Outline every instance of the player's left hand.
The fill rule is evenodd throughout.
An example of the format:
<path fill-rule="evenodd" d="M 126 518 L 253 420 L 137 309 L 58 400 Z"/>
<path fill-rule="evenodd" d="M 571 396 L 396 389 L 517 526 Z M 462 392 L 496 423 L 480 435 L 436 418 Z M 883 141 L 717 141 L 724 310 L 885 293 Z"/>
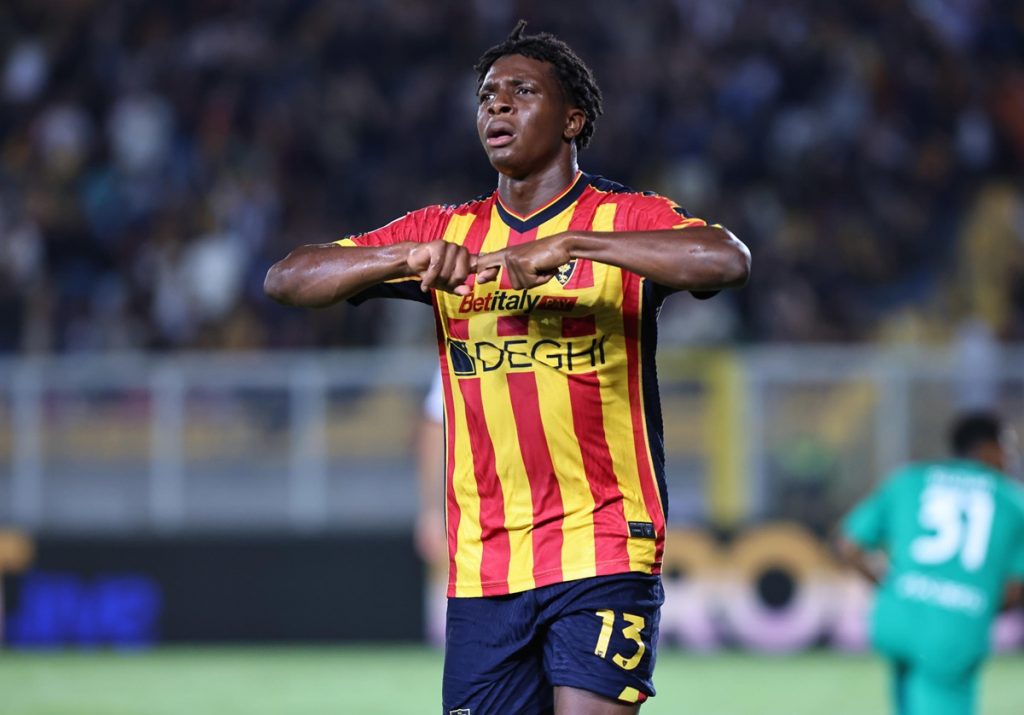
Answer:
<path fill-rule="evenodd" d="M 480 254 L 477 258 L 477 283 L 484 283 L 496 279 L 499 268 L 504 268 L 512 287 L 517 290 L 533 288 L 544 284 L 556 275 L 559 268 L 572 260 L 568 247 L 568 233 L 562 233 L 528 243 L 512 246 L 487 254 Z"/>

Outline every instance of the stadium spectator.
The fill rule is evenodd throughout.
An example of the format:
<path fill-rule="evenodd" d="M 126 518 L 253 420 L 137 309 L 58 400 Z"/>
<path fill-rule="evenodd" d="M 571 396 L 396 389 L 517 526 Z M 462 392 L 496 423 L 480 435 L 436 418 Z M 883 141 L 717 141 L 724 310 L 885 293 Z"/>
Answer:
<path fill-rule="evenodd" d="M 1021 267 L 1003 267 L 997 283 L 1011 286 L 997 301 L 962 303 L 962 257 L 983 243 L 973 228 L 1003 222 L 1001 205 L 1022 203 L 1024 18 L 1007 2 L 969 3 L 883 2 L 824 4 L 806 0 L 764 0 L 553 3 L 426 0 L 240 2 L 195 0 L 157 3 L 8 0 L 0 11 L 0 246 L 19 229 L 37 233 L 32 279 L 4 285 L 0 349 L 29 351 L 133 348 L 315 346 L 388 341 L 397 317 L 388 306 L 373 307 L 374 321 L 343 309 L 300 324 L 261 299 L 259 283 L 272 258 L 302 238 L 332 239 L 335 225 L 371 228 L 390 218 L 396 206 L 413 208 L 453 195 L 474 195 L 489 186 L 488 168 L 472 150 L 472 125 L 443 119 L 472 101 L 472 77 L 452 59 L 473 51 L 512 17 L 525 16 L 565 37 L 594 63 L 595 74 L 615 99 L 589 155 L 591 169 L 672 195 L 687 195 L 748 240 L 763 266 L 746 292 L 717 303 L 680 302 L 670 308 L 701 319 L 665 321 L 683 327 L 671 340 L 842 341 L 904 336 L 910 324 L 926 337 L 948 338 L 958 322 L 979 316 L 1000 340 L 1024 336 Z M 211 296 L 183 283 L 178 269 L 185 261 L 227 281 Z M 1010 195 L 1001 202 L 978 198 L 995 188 Z M 10 253 L 0 248 L 0 273 L 9 274 Z M 1020 247 L 1021 221 L 1007 224 Z"/>

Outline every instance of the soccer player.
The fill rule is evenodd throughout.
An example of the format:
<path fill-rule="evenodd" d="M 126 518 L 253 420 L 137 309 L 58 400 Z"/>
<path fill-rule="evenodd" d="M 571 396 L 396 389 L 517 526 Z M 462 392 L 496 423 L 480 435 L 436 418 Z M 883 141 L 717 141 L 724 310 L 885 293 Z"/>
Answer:
<path fill-rule="evenodd" d="M 878 586 L 870 630 L 872 645 L 892 662 L 894 712 L 900 715 L 967 715 L 974 712 L 978 671 L 988 651 L 991 625 L 1001 606 L 1019 598 L 1019 580 L 1024 578 L 1024 490 L 1004 473 L 1015 460 L 1015 435 L 991 414 L 973 413 L 957 419 L 950 434 L 954 460 L 910 465 L 896 471 L 844 519 L 840 548 L 847 560 Z M 883 574 L 872 563 L 869 552 L 884 551 L 888 564 Z"/>
<path fill-rule="evenodd" d="M 689 291 L 705 296 L 746 282 L 751 258 L 745 246 L 726 230 L 691 217 L 671 200 L 580 172 L 576 155 L 588 146 L 603 100 L 590 70 L 566 44 L 549 34 L 526 35 L 521 21 L 505 41 L 487 51 L 479 61 L 477 131 L 486 155 L 498 173 L 497 190 L 467 203 L 421 208 L 375 231 L 327 244 L 300 247 L 270 269 L 265 285 L 268 294 L 286 304 L 315 307 L 379 296 L 417 299 L 433 306 L 443 382 L 446 438 L 446 515 L 449 569 L 443 712 L 452 715 L 625 715 L 654 693 L 652 674 L 662 593 L 660 574 L 666 517 L 662 430 L 654 361 L 658 306 L 672 292 Z"/>

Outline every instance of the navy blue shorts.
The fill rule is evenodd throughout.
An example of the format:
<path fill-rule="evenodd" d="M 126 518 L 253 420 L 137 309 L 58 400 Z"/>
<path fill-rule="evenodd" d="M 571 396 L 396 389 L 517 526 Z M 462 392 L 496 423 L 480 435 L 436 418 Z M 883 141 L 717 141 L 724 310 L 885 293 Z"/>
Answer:
<path fill-rule="evenodd" d="M 652 681 L 661 605 L 664 597 L 660 577 L 630 573 L 571 581 L 504 596 L 448 599 L 443 696 L 443 715 L 545 715 L 553 712 L 553 686 L 571 686 L 625 702 L 641 702 L 655 693 Z"/>

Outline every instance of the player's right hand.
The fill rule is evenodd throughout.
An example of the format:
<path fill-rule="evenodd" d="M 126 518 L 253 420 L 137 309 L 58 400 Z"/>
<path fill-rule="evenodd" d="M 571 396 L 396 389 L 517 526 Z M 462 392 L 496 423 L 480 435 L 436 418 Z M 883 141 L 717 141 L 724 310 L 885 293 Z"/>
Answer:
<path fill-rule="evenodd" d="M 440 290 L 464 296 L 472 292 L 471 287 L 465 284 L 468 276 L 475 271 L 476 257 L 462 246 L 442 240 L 437 240 L 422 244 L 418 244 L 409 251 L 407 261 L 411 274 L 420 276 L 421 290 L 427 292 L 432 289 Z"/>

